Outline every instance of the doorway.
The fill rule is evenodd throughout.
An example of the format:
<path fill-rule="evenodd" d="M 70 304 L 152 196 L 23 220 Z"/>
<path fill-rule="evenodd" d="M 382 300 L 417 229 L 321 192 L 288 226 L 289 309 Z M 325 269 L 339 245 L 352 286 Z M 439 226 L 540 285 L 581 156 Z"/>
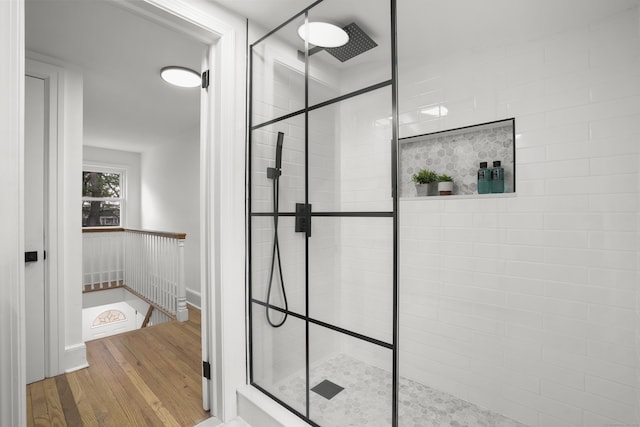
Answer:
<path fill-rule="evenodd" d="M 184 94 L 162 82 L 153 66 L 143 69 L 129 70 L 147 56 L 157 58 L 165 65 L 179 63 L 186 49 L 169 40 L 163 46 L 152 48 L 150 39 L 158 39 L 161 32 L 173 32 L 177 38 L 190 39 L 198 53 L 188 65 L 198 71 L 209 52 L 209 45 L 200 39 L 184 35 L 189 31 L 177 32 L 165 25 L 159 25 L 151 19 L 107 1 L 78 4 L 73 2 L 36 2 L 26 1 L 26 45 L 28 56 L 41 62 L 54 64 L 64 69 L 68 68 L 83 74 L 83 141 L 90 141 L 92 146 L 114 151 L 148 152 L 154 149 L 143 144 L 153 140 L 161 143 L 172 143 L 162 136 L 172 133 L 178 143 L 185 131 L 184 126 L 172 124 L 172 118 L 181 118 L 190 114 L 196 118 L 189 127 L 193 129 L 195 159 L 184 167 L 195 171 L 196 188 L 192 192 L 194 205 L 189 210 L 195 213 L 195 225 L 199 225 L 200 192 L 197 186 L 199 165 L 200 125 L 199 120 L 201 105 L 199 88 L 195 88 L 195 100 L 190 108 L 184 108 Z M 135 103 L 140 97 L 143 101 L 151 96 L 141 88 L 145 79 L 171 94 L 149 107 Z M 98 24 L 105 26 L 115 43 L 108 46 L 98 46 Z M 60 320 L 64 343 L 69 349 L 69 331 L 64 322 L 65 313 L 50 311 Z M 61 362 L 60 369 L 52 369 L 49 374 L 44 367 L 30 382 L 67 370 L 67 365 Z M 129 25 L 110 24 L 106 16 L 120 16 Z M 200 259 L 200 243 L 194 243 L 195 253 L 187 255 L 188 259 Z M 122 37 L 134 37 L 137 31 L 142 39 L 137 42 L 122 43 Z M 29 353 L 44 357 L 46 345 L 42 344 Z M 199 298 L 200 279 L 195 277 L 192 288 Z M 130 228 L 140 228 L 144 226 L 140 217 L 131 224 Z M 201 233 L 196 230 L 187 232 L 194 242 Z M 115 52 L 119 57 L 106 62 L 107 52 Z M 128 87 L 121 84 L 132 72 L 133 80 Z M 152 119 L 160 110 L 168 110 L 175 107 L 174 113 L 164 111 L 160 118 Z M 44 249 L 38 249 L 38 264 L 43 263 Z M 60 300 L 75 289 L 62 289 Z M 143 29 L 156 26 L 156 33 L 151 34 Z M 67 38 L 61 41 L 54 38 L 56 32 Z M 126 50 L 126 44 L 138 47 L 137 51 Z M 31 322 L 29 305 L 27 305 L 27 324 Z M 113 28 L 118 28 L 124 34 L 114 35 Z M 39 289 L 38 293 L 44 300 L 49 297 Z M 90 7 L 103 7 L 102 11 L 91 11 Z M 63 19 L 70 19 L 78 27 L 75 28 Z M 81 195 L 74 193 L 71 197 L 80 201 Z M 168 165 L 167 170 L 176 174 L 176 169 Z M 93 26 L 90 15 L 99 23 Z M 82 288 L 79 282 L 77 291 L 80 296 Z M 28 198 L 31 192 L 28 188 L 24 197 Z M 47 309 L 36 311 L 43 316 Z M 74 234 L 79 231 L 77 227 L 71 227 Z M 84 57 L 72 56 L 77 53 L 83 53 Z M 35 264 L 27 267 L 35 271 Z M 77 314 L 66 313 L 67 318 Z M 42 330 L 41 334 L 46 337 L 47 331 Z M 82 206 L 77 203 L 78 214 Z M 81 340 L 77 346 L 85 347 Z M 69 39 L 76 39 L 77 46 Z M 74 163 L 73 168 L 82 168 Z M 73 205 L 68 209 L 74 213 Z M 166 101 L 172 95 L 174 99 Z M 186 231 L 180 229 L 169 231 Z M 194 269 L 199 273 L 200 267 Z"/>
<path fill-rule="evenodd" d="M 244 275 L 243 246 L 244 232 L 243 219 L 236 212 L 242 212 L 244 204 L 242 173 L 244 166 L 243 145 L 236 142 L 244 140 L 244 52 L 246 28 L 245 20 L 213 4 L 195 6 L 164 0 L 150 0 L 134 5 L 150 7 L 157 14 L 164 10 L 178 21 L 194 24 L 209 35 L 210 42 L 215 44 L 215 60 L 225 64 L 225 72 L 214 74 L 211 80 L 216 85 L 216 106 L 225 105 L 225 110 L 208 111 L 205 126 L 216 125 L 216 132 L 209 131 L 203 139 L 207 145 L 220 147 L 231 161 L 223 165 L 210 154 L 204 161 L 206 176 L 203 180 L 211 185 L 202 191 L 209 201 L 202 209 L 202 218 L 210 218 L 203 233 L 206 238 L 205 247 L 212 247 L 215 224 L 230 224 L 224 231 L 221 242 L 226 248 L 225 253 L 208 254 L 206 258 L 209 270 L 215 267 L 217 260 L 222 267 L 217 275 L 226 286 L 237 288 L 237 283 Z M 3 253 L 15 276 L 15 286 L 9 286 L 2 293 L 7 296 L 8 310 L 2 329 L 10 344 L 3 353 L 9 361 L 3 372 L 10 374 L 2 387 L 3 420 L 15 421 L 8 424 L 19 424 L 24 418 L 26 402 L 22 388 L 25 383 L 25 355 L 20 343 L 24 341 L 24 308 L 23 245 L 24 235 L 22 214 L 19 209 L 8 210 L 8 217 L 13 221 L 3 229 L 9 231 L 8 242 Z M 5 121 L 12 139 L 7 155 L 3 160 L 3 176 L 15 180 L 23 176 L 24 122 L 23 118 L 24 98 L 25 0 L 18 0 L 2 9 L 9 37 L 2 44 L 8 51 L 6 68 L 1 72 L 5 78 L 3 87 L 8 94 L 3 106 Z M 208 293 L 202 297 L 210 307 L 216 306 L 216 318 L 224 318 L 225 322 L 203 321 L 216 331 L 216 341 L 225 340 L 225 347 L 212 345 L 217 354 L 225 357 L 213 367 L 218 372 L 226 372 L 224 387 L 216 380 L 216 389 L 224 391 L 217 395 L 223 403 L 219 413 L 236 414 L 235 390 L 245 382 L 245 363 L 243 357 L 238 357 L 244 347 L 245 336 L 243 331 L 244 313 L 238 309 L 244 300 L 244 292 L 227 292 L 219 299 Z M 76 123 L 71 123 L 71 129 L 74 133 L 69 153 L 64 151 L 57 160 L 67 168 L 81 170 L 79 162 L 61 163 L 67 160 L 74 160 L 77 152 Z M 214 176 L 219 177 L 216 183 L 226 208 L 217 218 L 212 217 Z M 20 186 L 9 190 L 8 195 L 12 206 L 23 206 L 24 188 Z M 59 240 L 60 254 L 74 252 L 82 245 L 67 239 Z M 63 334 L 65 326 L 59 325 L 61 331 L 60 346 L 61 367 L 71 347 L 64 347 Z M 72 276 L 81 273 L 80 265 L 69 262 L 67 267 Z M 59 323 L 65 323 L 64 310 L 59 309 L 54 312 Z M 68 198 L 79 203 L 80 194 Z M 61 296 L 56 301 L 63 301 L 65 289 L 61 289 Z M 63 181 L 57 185 L 61 190 L 67 188 Z M 49 258 L 52 266 L 56 265 L 51 254 Z M 74 220 L 62 223 L 63 228 Z M 19 254 L 14 251 L 15 246 L 20 248 Z M 224 311 L 223 306 L 234 308 Z"/>
<path fill-rule="evenodd" d="M 27 362 L 26 371 L 28 383 L 42 380 L 46 377 L 45 312 L 45 260 L 45 162 L 46 142 L 45 138 L 46 114 L 46 89 L 44 80 L 36 77 L 26 76 L 25 81 L 25 216 L 25 289 L 26 311 L 26 352 Z"/>

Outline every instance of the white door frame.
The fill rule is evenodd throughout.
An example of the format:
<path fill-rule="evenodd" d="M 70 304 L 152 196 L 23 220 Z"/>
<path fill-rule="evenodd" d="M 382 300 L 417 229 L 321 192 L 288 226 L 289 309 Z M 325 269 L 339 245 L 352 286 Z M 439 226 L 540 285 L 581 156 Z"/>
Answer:
<path fill-rule="evenodd" d="M 246 21 L 212 4 L 190 0 L 146 0 L 142 3 L 129 0 L 125 6 L 179 31 L 183 31 L 210 45 L 209 53 L 204 55 L 202 66 L 210 70 L 210 87 L 201 100 L 200 198 L 201 260 L 202 319 L 203 355 L 211 364 L 212 381 L 203 383 L 203 394 L 213 415 L 224 422 L 235 417 L 237 413 L 236 390 L 247 382 L 246 370 L 245 295 L 245 231 L 244 218 L 245 196 L 245 169 L 246 55 Z"/>
<path fill-rule="evenodd" d="M 61 68 L 29 59 L 25 61 L 26 75 L 45 80 L 45 159 L 45 210 L 44 214 L 45 240 L 44 248 L 47 254 L 45 276 L 45 377 L 56 376 L 62 372 L 60 362 L 64 356 L 63 331 L 59 330 L 61 326 L 60 317 L 64 311 L 63 298 L 59 297 L 64 294 L 60 288 L 62 280 L 59 274 L 63 272 L 62 260 L 63 248 L 59 240 L 59 229 L 63 229 L 61 222 L 62 217 L 61 206 L 59 196 L 62 192 L 58 186 L 63 182 L 58 175 L 59 169 L 59 158 L 58 149 L 63 127 L 63 107 L 60 103 L 59 93 L 63 93 L 64 72 Z M 26 315 L 28 315 L 28 307 L 26 307 Z"/>
<path fill-rule="evenodd" d="M 13 426 L 26 426 L 26 397 L 24 392 L 26 383 L 25 354 L 24 269 L 24 84 L 25 77 L 24 60 L 24 0 L 15 1 L 0 1 L 0 28 L 3 28 L 0 40 L 0 54 L 4 63 L 0 71 L 0 134 L 3 140 L 0 146 L 0 182 L 12 184 L 0 186 L 0 198 L 3 202 L 4 209 L 0 211 L 0 231 L 3 241 L 0 247 L 0 348 L 0 425 Z"/>

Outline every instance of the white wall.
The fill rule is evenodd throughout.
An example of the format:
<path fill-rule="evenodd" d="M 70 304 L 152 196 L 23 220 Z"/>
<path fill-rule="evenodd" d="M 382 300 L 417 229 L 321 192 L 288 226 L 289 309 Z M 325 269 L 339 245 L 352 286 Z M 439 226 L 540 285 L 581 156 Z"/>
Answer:
<path fill-rule="evenodd" d="M 636 9 L 541 40 L 484 51 L 462 52 L 447 59 L 400 63 L 400 89 L 401 137 L 511 117 L 516 117 L 517 196 L 513 198 L 405 200 L 401 202 L 401 358 L 401 374 L 507 415 L 532 426 L 596 426 L 637 423 L 638 387 L 637 295 L 638 289 L 638 138 L 640 134 L 640 44 Z M 417 106 L 440 102 L 450 109 L 447 118 L 426 121 L 417 112 Z"/>
<path fill-rule="evenodd" d="M 3 137 L 3 141 L 0 145 L 0 179 L 5 183 L 12 184 L 0 186 L 0 195 L 4 207 L 0 211 L 0 233 L 3 242 L 0 246 L 0 375 L 0 425 L 24 425 L 26 421 L 26 403 L 24 391 L 26 380 L 25 374 L 24 303 L 24 259 L 21 255 L 24 251 L 23 210 L 23 137 L 24 49 L 24 6 L 23 2 L 0 2 L 0 26 L 4 29 L 0 34 L 0 54 L 3 59 L 0 69 L 0 123 L 0 133 Z"/>
<path fill-rule="evenodd" d="M 63 160 L 63 165 L 59 167 L 63 190 L 57 194 L 62 201 L 62 228 L 58 233 L 63 253 L 63 276 L 59 279 L 64 289 L 64 311 L 59 315 L 64 316 L 65 334 L 64 338 L 65 348 L 65 359 L 60 367 L 65 371 L 71 371 L 86 366 L 86 352 L 82 335 L 82 262 L 82 246 L 81 211 L 82 183 L 80 179 L 82 170 L 83 88 L 82 73 L 67 66 L 64 75 L 64 88 L 63 99 L 64 121 L 63 140 L 59 147 L 59 155 Z"/>
<path fill-rule="evenodd" d="M 636 265 L 636 276 L 635 280 L 636 286 L 636 297 L 635 301 L 636 313 L 636 354 L 640 354 L 640 209 L 639 207 L 636 211 L 637 220 L 636 223 L 636 242 L 638 242 L 637 248 Z M 636 419 L 640 419 L 640 363 L 638 363 L 636 367 L 636 377 L 638 382 L 636 389 Z M 640 37 L 640 7 L 638 7 L 636 11 L 637 16 L 638 34 Z M 636 192 L 636 206 L 640 207 L 640 191 Z M 640 166 L 638 168 L 638 187 L 640 190 Z M 640 165 L 640 151 L 639 149 L 637 156 L 637 164 Z"/>
<path fill-rule="evenodd" d="M 200 307 L 200 199 L 200 151 L 199 129 L 194 129 L 171 144 L 164 144 L 141 154 L 141 225 L 143 229 L 172 232 L 183 232 L 187 234 L 185 242 L 185 276 L 188 302 Z"/>
<path fill-rule="evenodd" d="M 92 165 L 121 168 L 126 170 L 126 196 L 124 221 L 122 227 L 138 229 L 141 227 L 141 180 L 140 176 L 141 162 L 141 157 L 140 153 L 107 149 L 89 146 L 83 146 L 83 159 L 84 165 Z"/>

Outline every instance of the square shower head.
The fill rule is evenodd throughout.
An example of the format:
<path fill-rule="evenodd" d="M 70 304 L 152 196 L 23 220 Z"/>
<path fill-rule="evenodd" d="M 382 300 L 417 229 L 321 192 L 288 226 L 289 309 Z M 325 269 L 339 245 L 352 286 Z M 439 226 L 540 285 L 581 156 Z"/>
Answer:
<path fill-rule="evenodd" d="M 377 43 L 372 40 L 357 24 L 352 23 L 343 28 L 347 33 L 349 37 L 349 41 L 345 45 L 333 48 L 325 48 L 326 51 L 342 62 L 346 61 L 377 46 Z"/>

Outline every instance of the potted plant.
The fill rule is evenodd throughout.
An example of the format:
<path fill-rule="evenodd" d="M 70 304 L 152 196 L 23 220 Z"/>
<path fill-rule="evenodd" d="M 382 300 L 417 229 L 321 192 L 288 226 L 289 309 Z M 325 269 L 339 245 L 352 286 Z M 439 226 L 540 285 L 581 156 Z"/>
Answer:
<path fill-rule="evenodd" d="M 442 174 L 438 178 L 438 190 L 440 195 L 453 195 L 453 179 L 450 175 Z"/>
<path fill-rule="evenodd" d="M 417 173 L 413 174 L 412 179 L 416 186 L 417 196 L 428 196 L 436 194 L 437 182 L 438 178 L 437 174 L 433 171 L 425 169 L 420 169 Z"/>

